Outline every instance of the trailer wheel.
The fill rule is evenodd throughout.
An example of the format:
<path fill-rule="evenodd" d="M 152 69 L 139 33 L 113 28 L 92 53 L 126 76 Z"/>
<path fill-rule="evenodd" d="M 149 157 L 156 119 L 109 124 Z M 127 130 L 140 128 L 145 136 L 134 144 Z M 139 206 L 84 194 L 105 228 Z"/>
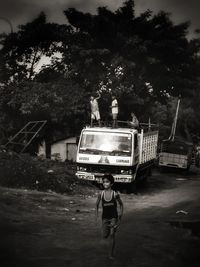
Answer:
<path fill-rule="evenodd" d="M 192 165 L 188 165 L 186 171 L 188 172 L 190 170 L 190 166 Z"/>
<path fill-rule="evenodd" d="M 152 168 L 150 168 L 149 168 L 147 177 L 148 176 L 152 176 Z"/>
<path fill-rule="evenodd" d="M 185 174 L 188 175 L 190 170 L 190 165 L 188 165 L 186 169 L 184 171 Z"/>

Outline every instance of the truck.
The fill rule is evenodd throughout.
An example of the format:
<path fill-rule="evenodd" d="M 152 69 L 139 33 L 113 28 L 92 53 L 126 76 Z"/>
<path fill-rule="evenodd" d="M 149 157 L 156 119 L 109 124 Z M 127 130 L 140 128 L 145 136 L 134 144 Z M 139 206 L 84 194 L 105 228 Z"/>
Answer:
<path fill-rule="evenodd" d="M 159 155 L 158 165 L 161 172 L 162 172 L 167 169 L 174 168 L 181 170 L 189 170 L 190 167 L 193 161 L 193 144 L 177 136 L 176 135 L 176 129 L 178 117 L 179 108 L 180 104 L 180 96 L 178 99 L 176 111 L 173 123 L 172 124 L 171 133 L 168 139 L 164 140 L 162 140 L 161 145 L 161 147 Z"/>
<path fill-rule="evenodd" d="M 192 157 L 193 155 L 193 144 L 189 142 L 175 138 L 177 139 L 171 140 L 163 140 L 161 146 L 161 150 L 159 154 L 159 167 L 161 172 L 162 172 L 167 169 L 174 168 L 181 170 L 189 170 L 190 167 L 193 161 Z"/>
<path fill-rule="evenodd" d="M 151 172 L 151 170 L 157 157 L 158 130 L 151 127 L 141 127 L 137 129 L 132 128 L 129 124 L 117 128 L 107 127 L 85 127 L 81 132 L 77 152 L 77 169 L 76 176 L 80 179 L 91 181 L 100 184 L 102 183 L 102 178 L 105 173 L 109 173 L 112 174 L 116 183 L 125 185 L 126 190 L 131 191 L 135 190 L 136 181 L 145 179 Z"/>

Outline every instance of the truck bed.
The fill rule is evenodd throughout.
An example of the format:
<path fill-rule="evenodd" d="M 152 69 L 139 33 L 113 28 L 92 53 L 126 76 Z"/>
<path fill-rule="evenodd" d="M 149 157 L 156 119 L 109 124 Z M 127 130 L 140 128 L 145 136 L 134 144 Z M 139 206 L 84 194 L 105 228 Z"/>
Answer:
<path fill-rule="evenodd" d="M 142 131 L 139 135 L 140 141 L 140 154 L 139 163 L 142 164 L 152 160 L 156 159 L 157 155 L 157 149 L 158 135 L 158 131 L 150 131 L 152 132 L 148 132 L 144 133 Z"/>

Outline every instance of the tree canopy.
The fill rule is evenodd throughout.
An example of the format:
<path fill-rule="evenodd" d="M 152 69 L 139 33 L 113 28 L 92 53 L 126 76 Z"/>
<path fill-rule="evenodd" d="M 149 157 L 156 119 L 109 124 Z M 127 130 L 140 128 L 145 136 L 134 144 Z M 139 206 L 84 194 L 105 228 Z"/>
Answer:
<path fill-rule="evenodd" d="M 0 72 L 0 106 L 1 142 L 13 134 L 20 125 L 33 118 L 48 119 L 53 139 L 57 134 L 61 136 L 78 134 L 85 123 L 89 122 L 89 96 L 101 92 L 101 97 L 99 101 L 101 115 L 104 120 L 109 118 L 111 94 L 116 95 L 120 105 L 120 119 L 128 120 L 131 110 L 135 112 L 140 121 L 148 121 L 150 116 L 152 122 L 159 123 L 161 136 L 169 134 L 174 114 L 176 99 L 180 94 L 182 98 L 178 133 L 184 137 L 197 140 L 200 133 L 200 123 L 198 110 L 200 79 L 199 74 L 200 60 L 199 56 L 200 48 L 200 38 L 188 40 L 187 35 L 189 22 L 174 24 L 169 14 L 163 11 L 155 15 L 149 10 L 136 17 L 135 13 L 134 0 L 127 0 L 117 11 L 112 11 L 105 7 L 99 7 L 96 14 L 85 13 L 72 8 L 63 11 L 66 17 L 66 25 L 61 25 L 47 22 L 45 14 L 42 13 L 32 21 L 19 27 L 17 32 L 0 36 L 0 57 L 1 61 Z M 51 59 L 51 63 L 36 71 L 36 67 L 43 59 L 45 55 Z"/>

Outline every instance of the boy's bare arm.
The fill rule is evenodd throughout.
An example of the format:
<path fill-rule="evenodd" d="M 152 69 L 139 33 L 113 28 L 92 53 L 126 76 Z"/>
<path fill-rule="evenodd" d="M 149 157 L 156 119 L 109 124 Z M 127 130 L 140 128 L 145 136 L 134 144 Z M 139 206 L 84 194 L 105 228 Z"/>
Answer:
<path fill-rule="evenodd" d="M 123 203 L 119 195 L 117 196 L 117 200 L 119 204 L 120 209 L 119 214 L 119 218 L 121 221 L 121 219 L 123 215 Z"/>

